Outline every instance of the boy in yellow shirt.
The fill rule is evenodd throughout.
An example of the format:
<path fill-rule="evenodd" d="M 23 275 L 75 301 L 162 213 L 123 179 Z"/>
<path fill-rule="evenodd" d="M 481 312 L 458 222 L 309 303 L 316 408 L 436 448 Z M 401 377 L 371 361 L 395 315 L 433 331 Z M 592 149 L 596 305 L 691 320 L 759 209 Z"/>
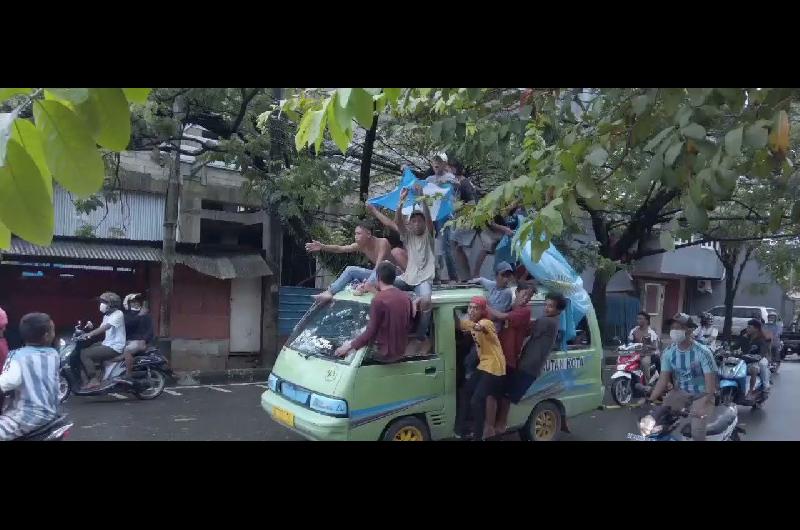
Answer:
<path fill-rule="evenodd" d="M 481 440 L 495 436 L 496 400 L 486 400 L 490 396 L 500 399 L 504 391 L 504 377 L 506 373 L 506 363 L 494 323 L 488 319 L 487 300 L 483 297 L 477 296 L 472 298 L 468 307 L 467 318 L 461 320 L 459 326 L 462 331 L 471 333 L 476 345 L 479 361 L 476 374 L 468 380 L 466 392 L 471 395 L 470 404 L 473 411 L 474 425 L 474 436 Z"/>

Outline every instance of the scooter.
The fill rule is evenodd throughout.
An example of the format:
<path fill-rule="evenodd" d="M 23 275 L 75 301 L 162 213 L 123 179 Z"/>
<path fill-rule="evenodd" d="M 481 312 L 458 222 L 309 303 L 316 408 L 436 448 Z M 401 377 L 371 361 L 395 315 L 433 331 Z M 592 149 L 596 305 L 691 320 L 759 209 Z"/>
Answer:
<path fill-rule="evenodd" d="M 716 356 L 719 368 L 720 386 L 720 397 L 722 404 L 729 406 L 734 405 L 750 406 L 754 410 L 760 407 L 768 398 L 768 394 L 763 391 L 763 383 L 760 376 L 756 376 L 755 399 L 747 399 L 748 385 L 748 364 L 759 363 L 759 356 L 728 351 L 720 351 Z"/>
<path fill-rule="evenodd" d="M 678 429 L 682 419 L 690 417 L 688 404 L 682 410 L 675 410 L 667 406 L 658 406 L 639 420 L 639 434 L 628 433 L 627 439 L 637 441 L 688 441 L 692 440 L 691 431 L 691 423 L 687 421 L 682 428 Z M 740 434 L 745 434 L 745 430 L 738 425 L 738 412 L 735 405 L 719 405 L 714 408 L 713 413 L 707 424 L 706 441 L 740 441 Z"/>
<path fill-rule="evenodd" d="M 628 345 L 622 345 L 618 347 L 618 355 L 616 372 L 611 376 L 611 390 L 612 396 L 616 403 L 621 406 L 629 405 L 633 398 L 647 397 L 659 378 L 660 360 L 657 355 L 651 353 L 651 375 L 648 381 L 644 381 L 644 375 L 641 366 L 641 361 L 644 345 L 640 343 L 633 343 Z"/>
<path fill-rule="evenodd" d="M 67 415 L 63 414 L 51 422 L 25 435 L 16 439 L 15 441 L 62 441 L 67 437 L 74 424 L 67 421 Z"/>
<path fill-rule="evenodd" d="M 166 360 L 154 346 L 143 352 L 135 354 L 131 379 L 122 378 L 126 372 L 126 367 L 123 359 L 105 362 L 100 386 L 89 390 L 83 390 L 82 375 L 85 371 L 80 360 L 80 352 L 84 341 L 77 340 L 83 333 L 79 321 L 73 336 L 69 341 L 61 339 L 59 352 L 61 360 L 59 384 L 59 400 L 64 403 L 72 394 L 79 396 L 97 396 L 120 392 L 129 393 L 142 400 L 151 400 L 162 394 L 168 378 L 172 373 Z"/>

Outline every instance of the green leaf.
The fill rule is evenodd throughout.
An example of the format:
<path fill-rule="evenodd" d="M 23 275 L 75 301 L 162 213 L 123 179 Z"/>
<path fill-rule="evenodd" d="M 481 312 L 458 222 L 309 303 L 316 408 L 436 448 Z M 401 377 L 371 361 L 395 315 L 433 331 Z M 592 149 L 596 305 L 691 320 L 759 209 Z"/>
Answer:
<path fill-rule="evenodd" d="M 648 96 L 644 95 L 633 97 L 632 102 L 632 109 L 634 113 L 637 117 L 641 115 L 647 108 L 650 102 Z"/>
<path fill-rule="evenodd" d="M 573 155 L 568 151 L 563 151 L 559 156 L 559 160 L 562 166 L 568 173 L 573 174 L 577 174 L 577 164 L 575 160 Z"/>
<path fill-rule="evenodd" d="M 681 132 L 685 137 L 697 140 L 701 140 L 705 139 L 706 135 L 706 131 L 704 127 L 696 123 L 691 123 L 683 128 L 682 127 Z"/>
<path fill-rule="evenodd" d="M 130 142 L 131 132 L 131 117 L 128 100 L 121 88 L 94 88 L 90 90 L 88 105 L 92 109 L 98 125 L 96 140 L 99 145 L 113 151 L 124 151 Z M 77 114 L 81 114 L 85 104 L 77 107 Z"/>
<path fill-rule="evenodd" d="M 701 106 L 705 101 L 707 96 L 711 90 L 703 88 L 688 88 L 687 91 L 692 106 L 697 107 Z"/>
<path fill-rule="evenodd" d="M 454 136 L 457 124 L 457 121 L 455 117 L 450 117 L 442 121 L 442 129 L 443 139 L 446 141 L 450 139 Z M 495 143 L 496 141 L 496 131 L 495 133 Z"/>
<path fill-rule="evenodd" d="M 586 161 L 592 165 L 596 167 L 600 167 L 607 161 L 608 157 L 608 152 L 603 148 L 599 146 L 594 146 L 586 157 Z"/>
<path fill-rule="evenodd" d="M 27 95 L 32 92 L 32 88 L 0 88 L 0 103 L 14 96 L 21 95 Z"/>
<path fill-rule="evenodd" d="M 45 99 L 51 99 L 62 100 L 77 104 L 84 102 L 89 96 L 89 90 L 86 88 L 48 88 L 44 90 L 45 95 Z"/>
<path fill-rule="evenodd" d="M 768 132 L 766 128 L 757 123 L 748 127 L 744 132 L 744 142 L 755 149 L 762 149 L 767 145 L 768 137 Z"/>
<path fill-rule="evenodd" d="M 317 147 L 320 143 L 323 136 L 324 127 L 325 125 L 324 120 L 326 109 L 309 111 L 310 117 L 306 141 L 308 145 L 315 144 L 315 153 L 318 154 L 319 148 Z"/>
<path fill-rule="evenodd" d="M 589 199 L 598 195 L 596 186 L 592 180 L 587 178 L 582 178 L 576 182 L 576 191 L 582 198 Z"/>
<path fill-rule="evenodd" d="M 394 107 L 401 93 L 402 88 L 384 88 L 384 93 L 386 96 L 387 103 L 391 106 Z"/>
<path fill-rule="evenodd" d="M 692 107 L 682 106 L 675 116 L 675 121 L 680 127 L 684 127 L 688 125 L 693 113 Z"/>
<path fill-rule="evenodd" d="M 741 149 L 743 134 L 743 128 L 739 126 L 739 128 L 729 131 L 725 136 L 724 140 L 726 153 L 733 157 L 737 157 L 741 155 Z"/>
<path fill-rule="evenodd" d="M 485 146 L 493 146 L 497 144 L 497 131 L 492 129 L 487 129 L 482 132 L 480 136 L 481 144 Z"/>
<path fill-rule="evenodd" d="M 11 134 L 12 126 L 18 114 L 19 108 L 10 113 L 4 113 L 0 114 L 0 168 L 5 164 L 6 150 L 6 146 L 9 140 Z"/>
<path fill-rule="evenodd" d="M 21 145 L 32 159 L 42 175 L 48 179 L 53 178 L 46 161 L 41 135 L 32 122 L 26 119 L 16 119 L 12 129 L 11 138 Z"/>
<path fill-rule="evenodd" d="M 42 176 L 34 162 L 22 146 L 11 139 L 8 144 L 8 155 L 6 165 L 0 169 L 0 221 L 13 233 L 35 244 L 48 246 L 52 240 L 54 228 L 54 209 L 52 203 L 52 180 Z"/>
<path fill-rule="evenodd" d="M 777 231 L 780 227 L 782 220 L 783 212 L 783 208 L 779 205 L 774 205 L 770 211 L 768 223 L 768 227 L 769 231 L 773 233 Z"/>
<path fill-rule="evenodd" d="M 338 108 L 336 104 L 329 104 L 327 107 L 327 125 L 332 139 L 342 153 L 344 154 L 347 150 L 350 144 L 352 137 L 352 129 L 346 130 L 341 127 L 335 115 Z"/>
<path fill-rule="evenodd" d="M 351 88 L 338 88 L 337 91 L 338 98 L 338 102 L 341 108 L 348 108 L 350 99 L 353 89 Z"/>
<path fill-rule="evenodd" d="M 434 122 L 429 131 L 429 135 L 434 142 L 441 142 L 442 129 L 443 125 L 441 120 L 436 122 Z"/>
<path fill-rule="evenodd" d="M 312 117 L 312 111 L 307 111 L 304 115 L 298 127 L 298 130 L 295 136 L 295 146 L 298 151 L 302 150 L 308 142 Z"/>
<path fill-rule="evenodd" d="M 104 178 L 104 165 L 100 154 L 96 148 L 95 142 L 87 130 L 82 120 L 62 104 L 56 101 L 35 101 L 33 109 L 36 127 L 40 133 L 48 167 L 54 178 L 68 190 L 80 196 L 87 196 L 95 192 L 102 186 Z"/>
<path fill-rule="evenodd" d="M 693 203 L 692 201 L 688 199 L 684 201 L 684 212 L 691 228 L 698 232 L 702 232 L 705 231 L 708 225 L 708 218 L 707 211 Z"/>
<path fill-rule="evenodd" d="M 0 251 L 10 249 L 11 243 L 10 244 L 11 238 L 11 234 L 7 227 L 4 226 L 2 222 L 0 222 Z"/>
<path fill-rule="evenodd" d="M 671 167 L 681 152 L 685 141 L 678 141 L 670 146 L 667 150 L 665 154 L 664 164 Z"/>
<path fill-rule="evenodd" d="M 121 88 L 128 102 L 133 103 L 141 104 L 145 104 L 149 95 L 152 90 L 151 88 Z"/>
<path fill-rule="evenodd" d="M 675 250 L 675 244 L 674 237 L 671 231 L 662 229 L 659 235 L 659 240 L 662 248 L 667 251 L 671 251 Z"/>
<path fill-rule="evenodd" d="M 676 129 L 672 126 L 671 126 L 664 129 L 660 132 L 647 143 L 645 147 L 645 151 L 653 151 L 660 143 L 666 139 L 669 134 Z"/>
<path fill-rule="evenodd" d="M 352 88 L 347 106 L 352 112 L 357 122 L 366 129 L 370 128 L 373 120 L 374 106 L 372 96 L 362 88 Z"/>

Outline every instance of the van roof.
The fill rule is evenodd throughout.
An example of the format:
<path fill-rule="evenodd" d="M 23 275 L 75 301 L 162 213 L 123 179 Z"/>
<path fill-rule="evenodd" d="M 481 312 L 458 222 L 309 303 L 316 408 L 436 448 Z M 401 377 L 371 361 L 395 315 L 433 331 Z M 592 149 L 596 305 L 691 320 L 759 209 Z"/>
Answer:
<path fill-rule="evenodd" d="M 482 287 L 469 284 L 434 285 L 432 296 L 432 301 L 434 305 L 438 304 L 457 303 L 469 302 L 470 299 L 475 296 L 485 296 L 486 292 Z M 355 296 L 352 292 L 352 290 L 348 288 L 335 295 L 335 299 L 348 300 L 365 303 L 370 303 L 374 295 L 370 293 L 360 296 Z M 531 302 L 542 302 L 545 298 L 545 293 L 539 292 L 531 298 Z M 511 287 L 512 291 L 516 291 L 516 286 Z"/>

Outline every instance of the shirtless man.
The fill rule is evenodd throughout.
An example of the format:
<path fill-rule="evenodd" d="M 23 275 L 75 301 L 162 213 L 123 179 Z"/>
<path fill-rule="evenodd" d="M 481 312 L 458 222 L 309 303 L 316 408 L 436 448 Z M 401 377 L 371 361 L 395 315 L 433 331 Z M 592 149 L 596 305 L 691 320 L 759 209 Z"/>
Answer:
<path fill-rule="evenodd" d="M 355 230 L 354 243 L 347 245 L 327 245 L 315 240 L 305 245 L 306 251 L 310 253 L 320 252 L 341 253 L 351 253 L 360 252 L 370 261 L 376 265 L 387 259 L 397 265 L 402 266 L 394 256 L 389 241 L 385 238 L 374 237 L 370 228 L 364 224 L 358 224 Z M 316 302 L 323 304 L 329 302 L 333 296 L 354 281 L 367 282 L 376 282 L 376 271 L 360 267 L 348 266 L 336 281 L 332 283 L 325 292 L 312 296 Z"/>

